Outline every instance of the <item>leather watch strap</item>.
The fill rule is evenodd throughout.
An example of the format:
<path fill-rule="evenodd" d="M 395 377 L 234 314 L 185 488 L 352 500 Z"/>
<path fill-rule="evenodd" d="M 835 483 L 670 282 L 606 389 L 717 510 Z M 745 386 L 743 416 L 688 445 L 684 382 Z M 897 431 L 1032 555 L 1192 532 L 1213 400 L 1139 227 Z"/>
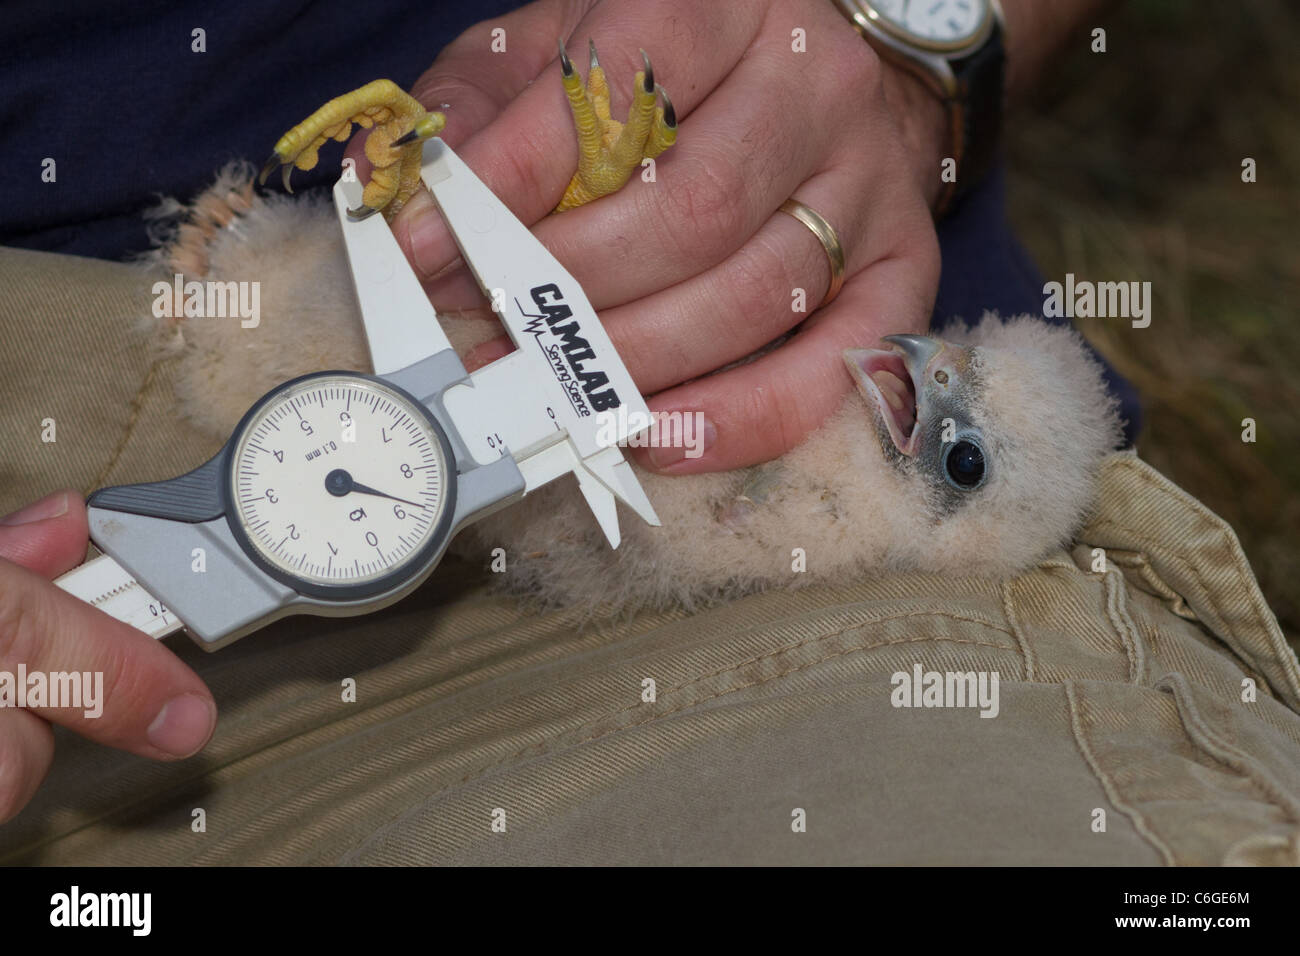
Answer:
<path fill-rule="evenodd" d="M 967 58 L 953 62 L 952 66 L 959 85 L 958 101 L 962 114 L 961 126 L 963 139 L 954 200 L 959 199 L 982 181 L 994 164 L 998 153 L 1003 111 L 1005 53 L 1002 31 L 996 24 L 993 33 L 981 47 Z"/>

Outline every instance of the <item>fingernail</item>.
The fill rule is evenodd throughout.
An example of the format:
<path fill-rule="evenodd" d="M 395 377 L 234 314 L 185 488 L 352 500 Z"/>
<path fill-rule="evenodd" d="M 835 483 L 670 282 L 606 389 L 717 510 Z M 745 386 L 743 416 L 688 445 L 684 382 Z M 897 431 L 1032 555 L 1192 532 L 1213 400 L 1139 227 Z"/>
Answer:
<path fill-rule="evenodd" d="M 68 509 L 68 492 L 62 491 L 54 493 L 0 519 L 0 525 L 11 526 L 27 524 L 60 516 L 66 513 Z"/>
<path fill-rule="evenodd" d="M 434 277 L 456 254 L 454 243 L 446 226 L 432 202 L 416 211 L 408 228 L 408 236 L 416 268 L 426 277 Z"/>
<path fill-rule="evenodd" d="M 183 694 L 167 702 L 147 730 L 147 738 L 153 746 L 169 754 L 179 757 L 187 757 L 201 749 L 213 732 L 216 716 L 215 706 L 210 699 L 193 694 Z"/>
<path fill-rule="evenodd" d="M 647 450 L 649 459 L 654 468 L 664 468 L 684 460 L 700 458 L 715 442 L 717 437 L 716 427 L 700 412 L 684 412 L 677 413 L 655 412 L 657 431 L 654 444 Z"/>

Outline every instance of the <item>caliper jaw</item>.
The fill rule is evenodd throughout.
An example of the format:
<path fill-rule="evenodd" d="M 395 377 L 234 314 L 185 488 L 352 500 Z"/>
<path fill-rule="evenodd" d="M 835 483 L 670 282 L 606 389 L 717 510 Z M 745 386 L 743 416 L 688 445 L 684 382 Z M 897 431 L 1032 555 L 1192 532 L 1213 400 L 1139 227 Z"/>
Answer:
<path fill-rule="evenodd" d="M 524 495 L 570 472 L 577 475 L 579 487 L 612 547 L 621 543 L 615 499 L 620 498 L 655 525 L 658 519 L 618 448 L 598 450 L 582 458 L 539 383 L 536 355 L 521 349 L 470 375 L 451 346 L 428 299 L 387 224 L 379 217 L 354 220 L 346 212 L 360 203 L 361 189 L 356 180 L 341 179 L 334 188 L 335 204 L 353 274 L 357 297 L 376 373 L 405 388 L 435 411 L 446 427 L 461 472 L 513 462 L 524 477 Z M 491 194 L 463 165 L 455 189 Z M 528 233 L 533 252 L 542 246 Z M 431 379 L 441 384 L 436 390 L 428 387 Z"/>
<path fill-rule="evenodd" d="M 422 174 L 464 259 L 515 344 L 517 350 L 471 375 L 469 385 L 447 390 L 445 405 L 473 454 L 481 461 L 509 452 L 519 464 L 529 492 L 568 472 L 575 473 L 581 490 L 612 548 L 621 542 L 615 503 L 619 499 L 649 524 L 659 526 L 660 521 L 618 445 L 651 425 L 650 412 L 581 287 L 536 237 L 440 138 L 424 143 Z"/>
<path fill-rule="evenodd" d="M 439 138 L 424 144 L 422 174 L 466 262 L 518 349 L 441 392 L 440 400 L 461 448 L 481 465 L 511 455 L 526 479 L 526 494 L 571 471 L 612 548 L 621 541 L 615 502 L 619 499 L 652 526 L 660 521 L 617 445 L 650 425 L 649 410 L 579 285 L 544 246 Z M 334 196 L 376 374 L 387 376 L 423 357 L 452 349 L 429 301 L 387 224 L 377 217 L 356 222 L 346 212 L 360 203 L 361 184 L 347 175 L 335 185 Z"/>

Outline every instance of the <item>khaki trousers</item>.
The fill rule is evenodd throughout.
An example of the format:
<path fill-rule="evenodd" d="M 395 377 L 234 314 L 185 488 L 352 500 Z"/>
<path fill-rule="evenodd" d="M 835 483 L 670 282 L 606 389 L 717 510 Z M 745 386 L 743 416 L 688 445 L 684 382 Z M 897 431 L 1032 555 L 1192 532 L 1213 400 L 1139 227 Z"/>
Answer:
<path fill-rule="evenodd" d="M 1009 583 L 905 576 L 864 580 L 850 588 L 765 593 L 696 615 L 660 614 L 578 628 L 573 613 L 531 614 L 489 591 L 482 575 L 449 562 L 413 597 L 379 614 L 351 619 L 291 618 L 210 656 L 178 634 L 168 644 L 207 680 L 222 712 L 216 736 L 201 755 L 172 765 L 153 763 L 60 733 L 55 767 L 32 805 L 0 831 L 0 862 L 56 864 L 905 863 L 1145 864 L 1300 863 L 1300 671 L 1229 527 L 1133 455 L 1118 454 L 1106 463 L 1102 508 L 1077 545 Z M 172 362 L 151 363 L 131 327 L 146 293 L 125 265 L 0 249 L 0 415 L 0 512 L 64 485 L 81 489 L 171 477 L 205 460 L 218 445 L 187 428 L 174 411 Z M 998 673 L 997 716 L 969 707 L 895 707 L 897 674 L 911 675 L 920 671 Z M 57 421 L 57 442 L 40 441 L 45 418 Z M 356 680 L 356 702 L 343 701 L 344 679 Z"/>

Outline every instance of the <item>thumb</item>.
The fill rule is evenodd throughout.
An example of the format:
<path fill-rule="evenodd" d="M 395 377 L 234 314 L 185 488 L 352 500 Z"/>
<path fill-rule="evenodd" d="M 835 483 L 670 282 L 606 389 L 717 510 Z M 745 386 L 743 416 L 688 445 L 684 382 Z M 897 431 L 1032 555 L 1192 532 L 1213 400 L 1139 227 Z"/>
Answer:
<path fill-rule="evenodd" d="M 88 535 L 85 506 L 76 491 L 60 491 L 0 519 L 0 672 L 16 673 L 21 664 L 29 673 L 76 672 L 99 675 L 97 709 L 29 706 L 28 711 L 100 742 L 157 759 L 173 759 L 195 752 L 210 738 L 216 719 L 215 703 L 200 678 L 165 647 L 144 634 L 53 586 L 49 579 L 76 566 L 85 557 Z"/>
<path fill-rule="evenodd" d="M 48 578 L 53 578 L 79 564 L 85 558 L 88 541 L 88 528 L 85 508 L 78 493 L 70 490 L 63 490 L 51 494 L 13 513 L 0 518 L 0 559 L 11 561 Z"/>

